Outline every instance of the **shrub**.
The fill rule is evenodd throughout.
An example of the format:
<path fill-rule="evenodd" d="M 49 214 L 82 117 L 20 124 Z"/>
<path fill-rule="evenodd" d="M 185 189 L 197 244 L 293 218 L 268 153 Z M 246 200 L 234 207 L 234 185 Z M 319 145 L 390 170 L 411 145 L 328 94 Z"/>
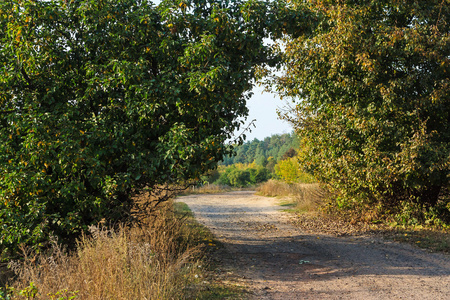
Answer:
<path fill-rule="evenodd" d="M 315 178 L 311 175 L 303 171 L 300 165 L 297 157 L 292 157 L 279 161 L 274 167 L 276 175 L 284 181 L 288 183 L 312 183 L 316 182 Z"/>
<path fill-rule="evenodd" d="M 394 207 L 401 210 L 405 202 L 411 207 L 433 207 L 443 200 L 442 191 L 448 188 L 450 172 L 449 156 L 450 150 L 450 74 L 448 33 L 450 29 L 450 7 L 440 0 L 420 1 L 326 1 L 319 4 L 314 1 L 304 1 L 292 8 L 306 17 L 296 22 L 299 30 L 286 40 L 284 57 L 287 68 L 284 75 L 277 77 L 278 90 L 285 96 L 301 99 L 285 117 L 293 122 L 301 141 L 299 156 L 304 166 L 319 180 L 328 184 L 338 193 L 343 206 L 357 208 L 383 206 L 388 211 Z M 307 15 L 314 15 L 317 21 L 310 23 L 309 30 L 303 30 Z"/>
<path fill-rule="evenodd" d="M 57 235 L 61 242 L 70 243 L 91 225 L 106 219 L 112 223 L 123 221 L 135 210 L 132 195 L 146 187 L 153 188 L 199 178 L 233 150 L 225 143 L 241 124 L 239 117 L 247 115 L 246 101 L 254 75 L 253 67 L 267 58 L 270 50 L 261 43 L 264 30 L 255 35 L 252 28 L 259 24 L 242 23 L 253 10 L 248 5 L 245 12 L 238 2 L 211 1 L 207 7 L 200 1 L 192 1 L 188 10 L 185 2 L 164 0 L 157 8 L 148 0 L 110 0 L 44 1 L 24 0 L 20 1 L 0 1 L 0 71 L 0 250 L 4 256 L 14 255 L 22 243 L 37 247 L 45 246 L 50 236 Z"/>
<path fill-rule="evenodd" d="M 255 184 L 263 182 L 269 179 L 271 176 L 270 172 L 266 168 L 252 164 L 245 165 L 243 164 L 236 164 L 231 166 L 223 168 L 220 171 L 221 173 L 218 181 L 217 182 L 218 184 L 227 185 L 235 187 L 244 187 Z"/>

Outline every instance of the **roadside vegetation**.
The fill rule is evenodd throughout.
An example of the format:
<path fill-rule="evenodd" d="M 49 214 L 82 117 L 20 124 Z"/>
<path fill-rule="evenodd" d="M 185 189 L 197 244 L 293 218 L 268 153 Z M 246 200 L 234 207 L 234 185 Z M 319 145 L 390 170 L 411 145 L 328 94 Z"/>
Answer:
<path fill-rule="evenodd" d="M 283 39 L 283 63 L 289 66 L 284 73 L 270 81 L 268 87 L 275 87 L 281 96 L 294 100 L 295 105 L 281 115 L 293 125 L 300 141 L 297 155 L 299 164 L 304 171 L 311 174 L 331 192 L 331 200 L 327 205 L 328 211 L 340 214 L 351 222 L 388 223 L 398 226 L 424 227 L 448 230 L 450 223 L 450 136 L 449 73 L 450 69 L 449 50 L 450 6 L 439 0 L 427 1 L 393 1 L 357 3 L 353 1 L 295 2 L 295 9 L 317 16 L 320 21 L 310 31 Z"/>
<path fill-rule="evenodd" d="M 227 156 L 219 163 L 217 168 L 206 173 L 202 176 L 199 185 L 191 188 L 188 193 L 210 193 L 242 188 L 254 188 L 262 183 L 272 179 L 282 179 L 290 183 L 297 182 L 316 182 L 313 177 L 301 171 L 295 156 L 297 152 L 293 147 L 298 147 L 298 140 L 295 134 L 276 134 L 266 138 L 262 141 L 255 139 L 240 145 L 234 145 L 234 155 Z"/>
<path fill-rule="evenodd" d="M 432 251 L 450 253 L 450 228 L 449 224 L 438 223 L 434 222 L 435 216 L 423 222 L 412 222 L 407 215 L 385 215 L 376 219 L 373 210 L 367 209 L 363 211 L 357 211 L 336 206 L 335 196 L 326 189 L 321 183 L 290 183 L 280 180 L 270 180 L 257 187 L 258 194 L 270 197 L 276 197 L 280 199 L 280 205 L 284 207 L 286 211 L 295 215 L 293 223 L 308 232 L 322 233 L 336 235 L 375 235 L 395 241 L 407 243 Z"/>
<path fill-rule="evenodd" d="M 0 291 L 0 299 L 154 299 L 219 299 L 243 294 L 244 287 L 227 285 L 215 280 L 214 275 L 206 255 L 220 246 L 208 229 L 196 222 L 187 206 L 183 203 L 168 201 L 135 227 L 117 226 L 113 229 L 105 226 L 92 226 L 88 235 L 83 235 L 78 241 L 75 250 L 66 250 L 54 239 L 48 251 L 37 253 L 26 247 L 22 248 L 22 259 L 10 261 L 8 273 L 3 276 Z"/>
<path fill-rule="evenodd" d="M 272 49 L 264 44 L 263 37 L 268 35 L 267 26 L 257 22 L 273 5 L 261 6 L 251 2 L 210 1 L 209 6 L 202 1 L 163 1 L 157 6 L 149 0 L 108 0 L 0 1 L 0 40 L 0 212 L 0 260 L 16 259 L 23 244 L 38 251 L 49 246 L 51 238 L 57 237 L 59 243 L 72 247 L 81 236 L 89 233 L 89 227 L 104 221 L 114 224 L 134 222 L 136 211 L 143 207 L 133 201 L 135 195 L 149 188 L 155 194 L 163 194 L 173 186 L 196 181 L 203 174 L 214 167 L 234 149 L 227 146 L 235 131 L 242 125 L 240 119 L 249 114 L 246 104 L 256 76 L 254 69 L 260 64 L 274 65 L 276 61 Z M 237 137 L 234 143 L 241 144 L 244 137 Z M 270 22 L 275 26 L 280 22 L 274 19 Z"/>

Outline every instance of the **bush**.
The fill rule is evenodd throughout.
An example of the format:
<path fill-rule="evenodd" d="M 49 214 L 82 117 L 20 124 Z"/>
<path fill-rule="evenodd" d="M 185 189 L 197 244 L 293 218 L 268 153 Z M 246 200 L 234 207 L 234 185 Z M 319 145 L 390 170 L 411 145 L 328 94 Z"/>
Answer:
<path fill-rule="evenodd" d="M 252 30 L 254 24 L 242 25 L 250 12 L 239 9 L 242 3 L 213 1 L 207 7 L 200 1 L 192 1 L 189 8 L 179 1 L 163 1 L 157 8 L 148 0 L 110 0 L 44 1 L 24 0 L 0 2 L 0 36 L 0 250 L 3 256 L 15 255 L 20 244 L 45 246 L 51 236 L 56 234 L 61 242 L 70 243 L 91 225 L 106 219 L 112 223 L 126 220 L 136 209 L 132 196 L 146 187 L 153 188 L 197 179 L 207 171 L 216 167 L 217 162 L 233 150 L 224 144 L 241 124 L 239 117 L 247 115 L 246 101 L 254 75 L 253 68 L 267 57 L 270 50 L 262 44 L 262 38 Z"/>
<path fill-rule="evenodd" d="M 449 156 L 450 150 L 450 76 L 448 33 L 450 29 L 450 6 L 439 0 L 422 1 L 374 1 L 326 1 L 327 5 L 318 5 L 314 2 L 304 1 L 292 8 L 306 17 L 297 21 L 298 30 L 290 39 L 286 39 L 284 62 L 288 66 L 284 75 L 277 77 L 278 89 L 285 96 L 301 99 L 292 111 L 284 116 L 293 123 L 301 141 L 299 156 L 304 166 L 319 180 L 328 184 L 339 196 L 340 205 L 357 209 L 379 207 L 385 208 L 385 212 L 400 210 L 407 202 L 410 208 L 426 206 L 429 210 L 443 200 L 442 191 L 448 188 L 450 172 Z M 303 31 L 307 14 L 315 16 L 317 21 L 309 24 L 309 30 Z"/>
<path fill-rule="evenodd" d="M 243 170 L 236 169 L 231 171 L 228 175 L 229 181 L 231 186 L 240 187 L 245 187 L 251 184 L 250 172 L 248 169 L 244 170 Z"/>
<path fill-rule="evenodd" d="M 302 170 L 297 157 L 292 157 L 280 161 L 274 166 L 275 172 L 277 176 L 287 183 L 312 183 L 316 182 L 315 178 L 311 175 L 303 171 Z"/>
<path fill-rule="evenodd" d="M 241 164 L 236 164 L 229 167 L 222 168 L 220 177 L 217 182 L 218 184 L 227 185 L 235 187 L 245 187 L 266 181 L 271 177 L 270 171 L 263 167 L 252 164 L 245 165 Z"/>

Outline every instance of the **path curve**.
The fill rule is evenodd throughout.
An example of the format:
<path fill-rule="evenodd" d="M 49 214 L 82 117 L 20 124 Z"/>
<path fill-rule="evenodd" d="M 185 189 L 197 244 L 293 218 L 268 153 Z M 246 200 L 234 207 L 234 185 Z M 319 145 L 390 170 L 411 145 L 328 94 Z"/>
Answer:
<path fill-rule="evenodd" d="M 450 256 L 433 253 L 411 246 L 367 236 L 357 237 L 338 237 L 321 234 L 308 234 L 293 226 L 289 220 L 290 216 L 282 211 L 276 199 L 254 195 L 254 191 L 238 191 L 220 194 L 189 195 L 177 199 L 187 204 L 193 212 L 198 221 L 207 226 L 225 246 L 218 254 L 224 269 L 231 270 L 250 290 L 250 298 L 255 299 L 426 299 L 450 299 Z"/>

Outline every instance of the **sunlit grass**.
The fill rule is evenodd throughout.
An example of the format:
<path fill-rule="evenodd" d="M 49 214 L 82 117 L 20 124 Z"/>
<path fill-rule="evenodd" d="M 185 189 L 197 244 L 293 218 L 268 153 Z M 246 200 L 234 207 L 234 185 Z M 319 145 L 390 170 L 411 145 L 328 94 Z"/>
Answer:
<path fill-rule="evenodd" d="M 145 226 L 131 228 L 119 226 L 115 229 L 103 227 L 91 227 L 90 234 L 82 237 L 79 241 L 75 251 L 71 252 L 65 251 L 55 240 L 48 252 L 36 254 L 23 249 L 23 260 L 10 263 L 10 267 L 16 274 L 15 278 L 9 282 L 8 292 L 11 299 L 27 299 L 19 296 L 19 292 L 30 289 L 30 282 L 37 293 L 35 299 L 69 299 L 73 296 L 77 299 L 166 299 L 195 298 L 197 291 L 185 288 L 194 284 L 199 276 L 204 270 L 198 266 L 205 265 L 201 261 L 207 247 L 204 245 L 213 239 L 211 233 L 193 220 L 186 206 L 177 203 L 174 210 L 171 202 L 164 205 L 145 221 Z"/>
<path fill-rule="evenodd" d="M 280 205 L 288 207 L 292 210 L 300 212 L 311 212 L 316 211 L 323 202 L 327 195 L 326 191 L 321 188 L 319 184 L 315 183 L 296 183 L 290 184 L 280 181 L 274 180 L 270 180 L 267 182 L 262 184 L 257 190 L 258 194 L 271 197 L 283 197 L 284 199 Z"/>
<path fill-rule="evenodd" d="M 195 186 L 187 188 L 184 192 L 179 195 L 181 196 L 195 194 L 214 194 L 228 192 L 232 191 L 237 189 L 238 188 L 233 188 L 229 186 L 225 185 L 215 184 L 206 184 L 204 185 L 199 187 Z"/>

